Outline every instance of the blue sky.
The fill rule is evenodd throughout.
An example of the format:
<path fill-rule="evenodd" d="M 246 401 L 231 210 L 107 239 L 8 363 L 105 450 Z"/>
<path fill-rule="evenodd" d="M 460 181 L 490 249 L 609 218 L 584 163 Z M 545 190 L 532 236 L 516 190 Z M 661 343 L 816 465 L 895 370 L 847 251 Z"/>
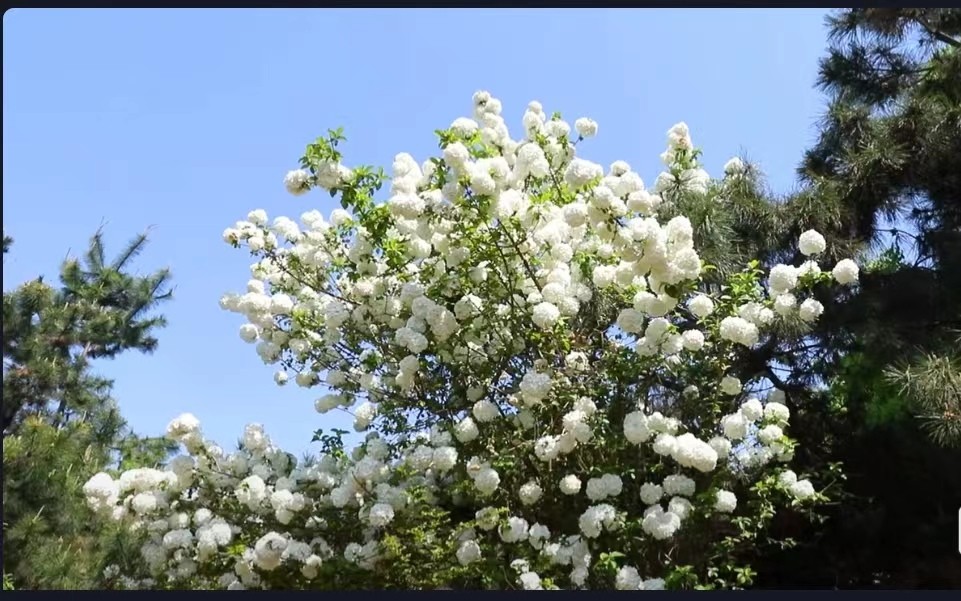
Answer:
<path fill-rule="evenodd" d="M 437 150 L 432 132 L 471 112 L 471 93 L 483 88 L 500 98 L 515 136 L 527 101 L 536 99 L 570 119 L 586 115 L 600 122 L 600 134 L 582 149 L 586 157 L 604 164 L 623 158 L 652 183 L 669 126 L 686 120 L 714 175 L 731 155 L 744 154 L 761 165 L 775 191 L 790 191 L 802 150 L 812 142 L 825 99 L 813 88 L 817 63 L 826 46 L 822 10 L 675 9 L 387 10 L 16 9 L 3 15 L 3 226 L 17 240 L 3 267 L 4 290 L 42 273 L 52 277 L 67 252 L 83 250 L 90 235 L 105 221 L 108 253 L 150 225 L 152 243 L 137 264 L 144 271 L 168 265 L 174 274 L 175 300 L 164 308 L 170 323 L 154 356 L 131 354 L 97 368 L 116 380 L 115 395 L 132 426 L 143 434 L 159 434 L 171 418 L 186 410 L 200 417 L 208 436 L 231 447 L 247 422 L 261 422 L 276 441 L 295 454 L 307 450 L 315 428 L 350 427 L 346 416 L 316 415 L 312 401 L 323 391 L 275 386 L 270 368 L 236 334 L 243 318 L 221 311 L 217 302 L 225 291 L 242 291 L 249 276 L 249 256 L 222 243 L 221 231 L 256 207 L 294 218 L 311 208 L 330 213 L 334 201 L 320 193 L 295 198 L 286 194 L 281 181 L 310 141 L 332 127 L 345 127 L 347 164 L 389 165 L 394 154 L 406 150 L 422 161 Z"/>

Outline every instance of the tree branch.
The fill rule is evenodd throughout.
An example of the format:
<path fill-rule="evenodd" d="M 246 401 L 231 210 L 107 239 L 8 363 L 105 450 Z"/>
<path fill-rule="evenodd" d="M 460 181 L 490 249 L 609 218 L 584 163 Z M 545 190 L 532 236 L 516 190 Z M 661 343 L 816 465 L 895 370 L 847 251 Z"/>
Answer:
<path fill-rule="evenodd" d="M 917 17 L 916 22 L 930 35 L 936 39 L 955 48 L 961 48 L 961 41 L 958 40 L 948 35 L 936 28 L 929 25 L 925 19 L 921 17 Z"/>

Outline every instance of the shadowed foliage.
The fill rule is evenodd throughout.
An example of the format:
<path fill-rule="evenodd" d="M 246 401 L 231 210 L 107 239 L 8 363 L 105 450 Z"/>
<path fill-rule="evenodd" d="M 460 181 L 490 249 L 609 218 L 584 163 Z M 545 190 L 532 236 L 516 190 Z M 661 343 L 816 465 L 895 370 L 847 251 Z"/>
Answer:
<path fill-rule="evenodd" d="M 832 298 L 821 299 L 828 308 L 813 339 L 816 354 L 786 353 L 784 382 L 821 381 L 825 392 L 801 399 L 799 460 L 813 466 L 826 459 L 842 462 L 847 479 L 823 528 L 811 528 L 785 517 L 780 534 L 796 536 L 801 544 L 791 552 L 770 554 L 760 563 L 761 587 L 961 588 L 961 560 L 956 547 L 957 510 L 961 492 L 961 418 L 959 414 L 959 330 L 961 326 L 961 9 L 882 9 L 866 8 L 837 11 L 828 19 L 831 47 L 821 63 L 819 84 L 831 97 L 816 144 L 806 152 L 800 171 L 805 190 L 787 201 L 784 207 L 805 207 L 802 213 L 834 245 L 863 249 L 860 289 L 838 306 Z"/>
<path fill-rule="evenodd" d="M 130 432 L 110 395 L 112 382 L 91 371 L 94 359 L 109 359 L 129 350 L 152 352 L 158 345 L 153 333 L 166 324 L 164 318 L 151 312 L 171 296 L 167 269 L 145 276 L 131 275 L 131 263 L 147 244 L 146 235 L 136 236 L 113 261 L 106 260 L 102 232 L 96 232 L 82 261 L 67 259 L 60 269 L 60 287 L 52 287 L 39 277 L 3 294 L 3 565 L 5 583 L 20 589 L 96 589 L 102 581 L 104 565 L 137 560 L 137 555 L 124 548 L 125 534 L 95 528 L 81 488 L 94 473 L 111 466 L 129 467 L 155 465 L 169 454 L 173 447 L 163 439 L 141 438 Z M 4 234 L 3 253 L 9 252 L 13 240 Z"/>

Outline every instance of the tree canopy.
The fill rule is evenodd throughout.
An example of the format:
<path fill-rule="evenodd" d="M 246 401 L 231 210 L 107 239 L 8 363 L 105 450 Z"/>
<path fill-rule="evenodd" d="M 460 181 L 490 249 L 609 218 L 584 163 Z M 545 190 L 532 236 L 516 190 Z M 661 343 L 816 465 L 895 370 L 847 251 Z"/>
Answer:
<path fill-rule="evenodd" d="M 102 580 L 106 558 L 115 559 L 125 534 L 93 524 L 82 494 L 82 486 L 93 473 L 112 466 L 156 465 L 172 450 L 168 440 L 138 437 L 129 430 L 110 392 L 113 383 L 92 371 L 96 359 L 109 359 L 129 350 L 152 352 L 158 343 L 154 333 L 166 324 L 163 317 L 152 312 L 171 297 L 167 269 L 144 276 L 131 274 L 132 262 L 148 242 L 145 234 L 135 237 L 113 261 L 106 259 L 102 232 L 95 233 L 82 260 L 67 259 L 60 269 L 60 286 L 54 287 L 39 277 L 3 294 L 3 474 L 4 574 L 18 588 L 95 588 Z M 10 250 L 13 240 L 4 234 L 4 254 Z"/>

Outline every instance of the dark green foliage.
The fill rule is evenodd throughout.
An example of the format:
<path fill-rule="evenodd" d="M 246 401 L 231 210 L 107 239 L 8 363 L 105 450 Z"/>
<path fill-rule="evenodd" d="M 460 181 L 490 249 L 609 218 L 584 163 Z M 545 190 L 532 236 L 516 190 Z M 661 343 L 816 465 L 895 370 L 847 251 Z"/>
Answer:
<path fill-rule="evenodd" d="M 2 414 L 4 436 L 15 431 L 23 417 L 33 414 L 49 416 L 58 424 L 95 406 L 105 398 L 111 383 L 92 374 L 88 371 L 89 362 L 98 358 L 111 358 L 126 350 L 153 351 L 158 343 L 151 331 L 166 324 L 163 317 L 148 314 L 153 307 L 171 297 L 171 292 L 164 289 L 170 277 L 166 269 L 144 277 L 130 275 L 125 271 L 130 261 L 146 246 L 146 235 L 137 236 L 114 261 L 107 263 L 104 257 L 102 233 L 98 232 L 92 238 L 83 263 L 74 259 L 65 260 L 60 273 L 61 289 L 55 289 L 38 278 L 3 296 L 3 344 L 4 370 L 3 387 L 4 405 Z"/>
<path fill-rule="evenodd" d="M 774 518 L 772 538 L 798 541 L 794 549 L 754 548 L 757 586 L 779 588 L 836 587 L 961 588 L 961 559 L 956 548 L 957 511 L 961 497 L 961 429 L 961 259 L 961 9 L 875 9 L 838 10 L 829 20 L 831 47 L 821 63 L 819 85 L 830 97 L 817 142 L 802 158 L 800 191 L 778 197 L 750 169 L 742 178 L 730 178 L 719 196 L 726 202 L 700 196 L 681 199 L 678 209 L 692 220 L 702 257 L 724 274 L 737 264 L 757 257 L 765 270 L 779 262 L 796 264 L 798 235 L 813 227 L 829 242 L 822 264 L 830 268 L 836 260 L 855 256 L 861 265 L 860 285 L 854 290 L 838 288 L 817 296 L 826 308 L 813 333 L 782 328 L 779 344 L 763 340 L 740 371 L 766 377 L 787 393 L 793 433 L 800 441 L 795 470 L 812 472 L 837 462 L 842 465 L 845 479 L 819 481 L 831 499 L 824 525 L 786 511 Z"/>
<path fill-rule="evenodd" d="M 162 440 L 142 441 L 136 438 L 125 440 L 126 429 L 115 408 L 106 408 L 93 416 L 57 427 L 35 416 L 27 417 L 16 435 L 8 436 L 4 441 L 4 491 L 4 570 L 19 589 L 87 589 L 100 587 L 104 566 L 137 560 L 137 548 L 130 552 L 124 551 L 125 533 L 94 521 L 82 493 L 83 484 L 102 467 L 115 464 L 118 447 L 125 447 L 120 460 L 128 466 L 155 466 L 170 450 Z"/>
<path fill-rule="evenodd" d="M 913 257 L 864 281 L 861 293 L 843 317 L 845 326 L 884 365 L 930 433 L 940 445 L 961 445 L 959 381 L 957 332 L 961 329 L 961 9 L 850 9 L 833 16 L 830 23 L 834 45 L 822 63 L 820 85 L 833 96 L 819 142 L 806 155 L 801 174 L 813 185 L 830 191 L 847 209 L 845 228 L 851 238 L 890 245 L 894 251 Z"/>
<path fill-rule="evenodd" d="M 844 229 L 850 238 L 905 249 L 912 258 L 894 271 L 865 282 L 858 306 L 852 307 L 852 315 L 862 315 L 849 326 L 891 360 L 903 358 L 906 350 L 917 351 L 917 357 L 957 349 L 952 331 L 961 328 L 961 9 L 850 9 L 830 19 L 834 47 L 822 62 L 820 85 L 833 95 L 818 143 L 806 154 L 801 173 L 808 182 L 838 200 L 845 209 Z"/>
<path fill-rule="evenodd" d="M 110 395 L 112 383 L 90 371 L 92 360 L 113 357 L 127 350 L 153 351 L 158 343 L 152 332 L 165 324 L 163 317 L 150 314 L 153 308 L 172 296 L 165 288 L 170 276 L 166 269 L 147 276 L 129 275 L 130 262 L 146 245 L 146 236 L 137 236 L 113 262 L 105 260 L 102 233 L 95 234 L 83 262 L 68 259 L 61 268 L 59 289 L 38 278 L 3 294 L 3 571 L 6 583 L 19 589 L 95 589 L 102 583 L 104 566 L 138 559 L 125 550 L 126 533 L 104 529 L 93 520 L 82 493 L 82 485 L 97 472 L 112 466 L 125 468 L 157 465 L 173 450 L 166 440 L 138 437 L 130 432 Z M 4 235 L 4 254 L 13 241 Z"/>
<path fill-rule="evenodd" d="M 867 349 L 851 350 L 824 370 L 833 373 L 831 385 L 823 394 L 809 398 L 810 408 L 793 429 L 802 444 L 796 465 L 816 465 L 829 459 L 843 463 L 845 479 L 824 513 L 829 518 L 822 527 L 814 528 L 789 515 L 779 516 L 771 537 L 793 537 L 799 546 L 786 552 L 766 554 L 758 558 L 759 586 L 767 588 L 956 588 L 961 586 L 961 562 L 956 547 L 957 498 L 961 498 L 961 479 L 956 468 L 961 460 L 961 453 L 936 446 L 919 426 L 909 399 L 900 394 L 899 387 L 884 377 L 885 365 Z"/>
<path fill-rule="evenodd" d="M 820 299 L 828 308 L 815 333 L 806 339 L 808 353 L 798 348 L 777 358 L 785 370 L 781 375 L 797 414 L 793 430 L 800 439 L 799 467 L 815 466 L 829 460 L 842 462 L 847 479 L 824 528 L 813 528 L 786 515 L 776 522 L 777 534 L 798 538 L 798 548 L 758 559 L 759 586 L 778 588 L 961 588 L 961 563 L 955 534 L 961 487 L 961 432 L 958 331 L 961 323 L 961 9 L 842 9 L 841 10 L 829 19 L 832 46 L 821 64 L 819 85 L 831 95 L 818 142 L 806 153 L 800 172 L 806 189 L 782 205 L 826 236 L 833 250 L 862 248 L 860 285 L 856 293 Z M 824 391 L 804 396 L 794 384 L 818 382 Z M 790 237 L 771 247 L 773 258 L 793 247 Z"/>

